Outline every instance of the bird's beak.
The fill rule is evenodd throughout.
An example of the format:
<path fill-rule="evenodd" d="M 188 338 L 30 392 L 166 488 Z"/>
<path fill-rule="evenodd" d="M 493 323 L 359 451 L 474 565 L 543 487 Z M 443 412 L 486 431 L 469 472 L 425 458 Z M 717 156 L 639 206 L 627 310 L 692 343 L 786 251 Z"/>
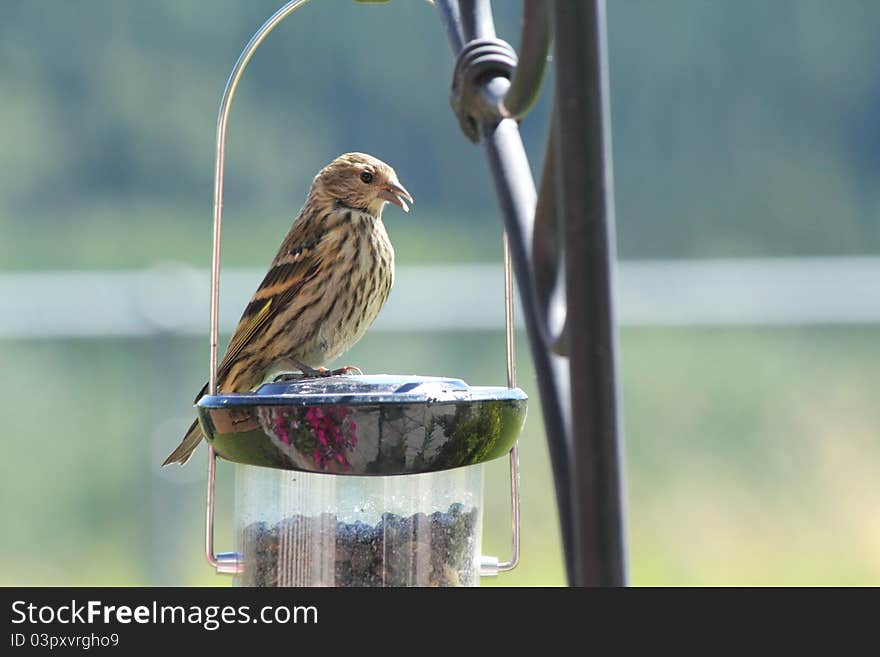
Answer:
<path fill-rule="evenodd" d="M 414 202 L 412 197 L 403 186 L 396 182 L 390 182 L 379 192 L 378 196 L 384 200 L 389 202 L 399 207 L 405 212 L 409 212 L 409 205 Z"/>

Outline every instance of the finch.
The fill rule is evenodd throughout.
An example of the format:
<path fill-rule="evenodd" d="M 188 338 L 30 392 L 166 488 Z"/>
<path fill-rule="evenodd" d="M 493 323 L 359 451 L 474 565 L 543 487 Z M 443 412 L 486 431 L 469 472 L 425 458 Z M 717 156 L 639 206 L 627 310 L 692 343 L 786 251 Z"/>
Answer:
<path fill-rule="evenodd" d="M 374 157 L 361 153 L 347 153 L 337 158 L 316 175 L 304 205 L 284 239 L 265 276 L 244 311 L 218 367 L 217 378 L 219 393 L 249 392 L 274 375 L 292 368 L 310 377 L 326 373 L 322 366 L 345 352 L 362 337 L 386 301 L 394 281 L 394 251 L 381 218 L 384 207 L 389 202 L 408 212 L 412 197 L 401 184 L 393 168 Z M 179 445 L 162 464 L 187 462 L 203 437 L 198 421 L 192 424 Z M 196 397 L 195 402 L 207 393 L 207 384 Z"/>

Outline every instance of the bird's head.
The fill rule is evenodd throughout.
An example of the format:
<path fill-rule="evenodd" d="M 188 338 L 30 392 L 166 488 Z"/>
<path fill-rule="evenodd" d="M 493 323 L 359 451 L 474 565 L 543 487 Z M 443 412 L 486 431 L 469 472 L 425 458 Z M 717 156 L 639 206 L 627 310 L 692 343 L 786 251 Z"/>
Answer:
<path fill-rule="evenodd" d="M 399 181 L 393 168 L 380 160 L 367 154 L 354 152 L 341 155 L 321 170 L 314 179 L 311 194 L 322 200 L 329 201 L 340 207 L 346 207 L 366 212 L 375 217 L 380 217 L 385 204 L 391 202 L 407 212 L 413 199 Z"/>

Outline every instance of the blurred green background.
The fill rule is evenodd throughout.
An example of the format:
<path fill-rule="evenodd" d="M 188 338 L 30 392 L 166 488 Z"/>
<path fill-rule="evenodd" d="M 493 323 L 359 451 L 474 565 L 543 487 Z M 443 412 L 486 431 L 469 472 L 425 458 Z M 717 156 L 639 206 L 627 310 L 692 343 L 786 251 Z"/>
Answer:
<path fill-rule="evenodd" d="M 880 76 L 880 5 L 869 0 L 736 2 L 625 0 L 608 6 L 618 247 L 621 260 L 871 255 L 880 253 Z M 635 584 L 880 584 L 879 326 L 877 325 L 626 327 L 620 335 L 631 583 Z M 171 263 L 209 267 L 215 118 L 222 86 L 242 46 L 280 0 L 3 1 L 0 38 L 0 273 L 137 269 Z M 190 401 L 207 376 L 207 339 L 158 330 L 147 337 L 0 338 L 2 552 L 8 560 L 0 584 L 114 585 L 227 584 L 202 561 L 204 451 L 186 469 L 158 467 L 192 417 Z M 280 26 L 255 56 L 240 86 L 230 123 L 224 223 L 224 266 L 265 267 L 319 167 L 343 151 L 364 150 L 391 163 L 418 202 L 410 215 L 387 213 L 399 264 L 499 262 L 500 221 L 481 152 L 461 135 L 447 101 L 452 60 L 434 8 L 415 0 L 364 6 L 345 0 L 316 0 Z M 344 358 L 369 370 L 455 375 L 475 385 L 504 383 L 503 334 L 490 331 L 372 332 Z M 524 527 L 522 565 L 491 584 L 564 584 L 551 476 L 527 345 L 519 335 L 519 383 L 534 400 L 521 446 Z M 506 555 L 508 536 L 506 461 L 489 465 L 484 553 Z M 521 129 L 537 176 L 546 135 L 549 89 Z M 218 548 L 231 548 L 232 467 L 220 466 Z M 516 46 L 521 2 L 495 1 L 498 32 Z"/>

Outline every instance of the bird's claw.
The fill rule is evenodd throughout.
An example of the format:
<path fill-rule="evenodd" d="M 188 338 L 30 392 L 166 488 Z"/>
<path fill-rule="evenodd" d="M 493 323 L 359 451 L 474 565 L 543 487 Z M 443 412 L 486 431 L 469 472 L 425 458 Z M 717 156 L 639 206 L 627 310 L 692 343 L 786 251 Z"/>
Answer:
<path fill-rule="evenodd" d="M 363 371 L 359 368 L 355 366 L 346 366 L 334 370 L 329 374 L 334 375 L 342 375 L 355 374 L 360 376 L 364 375 Z"/>
<path fill-rule="evenodd" d="M 300 365 L 300 372 L 287 372 L 279 374 L 272 381 L 276 383 L 281 382 L 298 380 L 306 378 L 324 378 L 332 376 L 347 375 L 352 374 L 363 375 L 363 371 L 359 368 L 355 366 L 347 366 L 332 370 L 323 367 L 313 368 L 304 365 Z"/>
<path fill-rule="evenodd" d="M 272 379 L 272 383 L 281 383 L 295 381 L 308 377 L 304 373 L 300 372 L 284 372 L 277 375 Z"/>
<path fill-rule="evenodd" d="M 332 370 L 322 367 L 315 369 L 311 368 L 307 368 L 308 371 L 304 370 L 303 373 L 310 377 L 326 377 L 344 375 L 348 375 L 354 373 L 358 375 L 364 375 L 361 369 L 355 366 L 347 366 Z"/>

